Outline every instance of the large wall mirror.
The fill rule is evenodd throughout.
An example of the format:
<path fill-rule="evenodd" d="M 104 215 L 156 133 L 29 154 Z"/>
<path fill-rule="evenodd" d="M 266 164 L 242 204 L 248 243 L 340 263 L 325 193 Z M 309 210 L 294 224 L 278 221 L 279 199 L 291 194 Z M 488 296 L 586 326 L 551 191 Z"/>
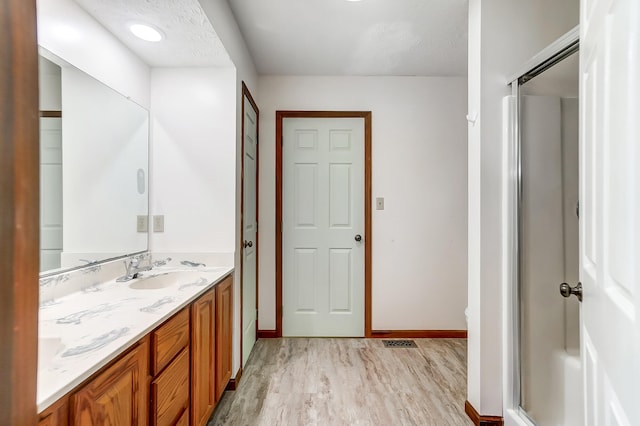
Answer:
<path fill-rule="evenodd" d="M 144 108 L 41 47 L 40 52 L 40 100 L 41 120 L 40 166 L 41 236 L 40 269 L 42 275 L 59 272 L 126 255 L 148 250 L 148 224 L 149 113 Z"/>

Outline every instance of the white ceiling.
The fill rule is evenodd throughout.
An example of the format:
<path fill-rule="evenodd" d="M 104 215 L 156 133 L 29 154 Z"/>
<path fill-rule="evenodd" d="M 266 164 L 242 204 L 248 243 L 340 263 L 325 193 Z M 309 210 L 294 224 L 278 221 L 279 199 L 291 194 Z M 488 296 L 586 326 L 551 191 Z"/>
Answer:
<path fill-rule="evenodd" d="M 74 0 L 124 44 L 151 67 L 178 67 L 182 66 L 207 67 L 225 67 L 233 65 L 225 49 L 197 0 Z M 128 29 L 128 23 L 139 22 L 154 25 L 164 33 L 165 39 L 158 43 L 146 42 L 135 37 Z"/>
<path fill-rule="evenodd" d="M 467 72 L 467 42 L 468 0 L 365 0 L 356 2 L 343 0 L 228 0 L 251 52 L 259 74 L 272 75 L 380 75 L 465 76 Z"/>
<path fill-rule="evenodd" d="M 364 0 L 359 2 L 342 0 L 228 0 L 251 52 L 259 74 L 274 75 L 423 75 L 430 76 L 451 75 L 464 76 L 467 72 L 467 38 L 468 0 Z M 216 67 L 233 66 L 230 58 L 197 0 L 74 0 L 151 67 L 205 66 Z M 152 43 L 139 40 L 128 31 L 128 24 L 138 21 L 151 24 L 162 30 L 166 37 L 161 43 Z"/>

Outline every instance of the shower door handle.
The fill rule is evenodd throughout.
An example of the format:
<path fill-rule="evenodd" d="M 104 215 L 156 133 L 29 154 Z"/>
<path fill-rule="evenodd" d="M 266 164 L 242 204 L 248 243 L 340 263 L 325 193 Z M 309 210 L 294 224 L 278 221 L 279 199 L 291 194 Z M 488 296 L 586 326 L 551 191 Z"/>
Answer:
<path fill-rule="evenodd" d="M 563 297 L 568 298 L 572 295 L 576 296 L 581 303 L 582 301 L 582 284 L 579 282 L 575 287 L 571 287 L 569 284 L 565 283 L 560 284 L 560 293 Z"/>

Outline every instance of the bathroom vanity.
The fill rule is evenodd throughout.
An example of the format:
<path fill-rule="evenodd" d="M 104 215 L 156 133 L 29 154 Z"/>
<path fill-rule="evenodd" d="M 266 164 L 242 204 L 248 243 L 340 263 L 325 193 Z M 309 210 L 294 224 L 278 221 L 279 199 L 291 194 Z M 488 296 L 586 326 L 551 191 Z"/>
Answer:
<path fill-rule="evenodd" d="M 57 351 L 49 352 L 50 359 L 40 359 L 38 401 L 41 425 L 89 425 L 94 424 L 161 425 L 205 425 L 231 378 L 232 358 L 232 334 L 233 288 L 231 268 L 213 268 L 207 271 L 187 271 L 155 270 L 127 283 L 118 283 L 114 280 L 100 285 L 99 291 L 80 292 L 41 309 L 41 328 L 45 333 L 62 335 L 62 344 Z M 84 297 L 84 309 L 78 310 L 76 303 Z M 105 334 L 101 324 L 114 331 Z M 91 299 L 103 301 L 98 305 L 92 304 Z M 41 344 L 46 343 L 45 338 L 41 334 Z M 66 310 L 69 314 L 60 316 Z"/>
<path fill-rule="evenodd" d="M 38 2 L 39 84 L 41 119 L 40 172 L 41 230 L 37 405 L 41 425 L 110 424 L 126 425 L 205 424 L 229 382 L 232 373 L 233 295 L 232 277 L 235 252 L 236 197 L 231 182 L 235 181 L 236 73 L 230 59 L 224 71 L 219 65 L 189 62 L 187 57 L 174 67 L 153 65 L 149 48 L 131 49 L 120 40 L 120 26 L 114 34 L 99 18 L 110 14 L 109 5 L 89 1 L 43 0 Z M 155 260 L 152 271 L 139 269 L 134 257 L 148 257 L 152 238 L 156 250 L 178 259 Z M 183 84 L 193 81 L 198 92 L 225 94 L 215 105 L 207 99 L 191 96 Z M 172 37 L 177 50 L 187 52 L 192 43 L 180 47 L 180 37 Z M 153 185 L 155 206 L 150 204 L 149 194 Z M 213 29 L 202 25 L 208 36 L 215 36 Z M 148 178 L 152 161 L 155 181 Z M 148 148 L 153 134 L 154 152 Z M 202 49 L 193 59 L 202 60 Z M 216 126 L 211 126 L 211 117 L 216 117 Z"/>

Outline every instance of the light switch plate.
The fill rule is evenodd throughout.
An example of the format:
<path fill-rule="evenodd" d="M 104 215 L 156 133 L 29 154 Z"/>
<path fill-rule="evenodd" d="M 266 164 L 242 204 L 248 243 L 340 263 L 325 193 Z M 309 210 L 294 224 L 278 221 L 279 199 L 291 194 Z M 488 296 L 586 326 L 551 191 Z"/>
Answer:
<path fill-rule="evenodd" d="M 376 210 L 384 210 L 384 198 L 382 197 L 377 197 L 376 200 Z"/>
<path fill-rule="evenodd" d="M 148 216 L 146 215 L 138 215 L 137 218 L 137 232 L 140 233 L 144 233 L 148 232 Z"/>
<path fill-rule="evenodd" d="M 153 231 L 157 233 L 160 232 L 164 232 L 164 215 L 154 215 L 153 218 Z"/>

